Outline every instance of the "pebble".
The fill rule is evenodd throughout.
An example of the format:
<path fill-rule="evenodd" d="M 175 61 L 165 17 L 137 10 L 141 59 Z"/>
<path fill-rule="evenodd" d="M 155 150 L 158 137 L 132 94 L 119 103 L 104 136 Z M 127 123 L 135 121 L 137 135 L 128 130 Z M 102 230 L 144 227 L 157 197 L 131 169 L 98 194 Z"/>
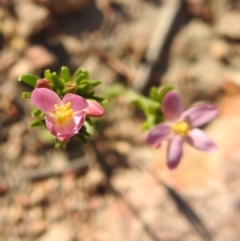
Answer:
<path fill-rule="evenodd" d="M 39 238 L 37 241 L 73 241 L 74 239 L 74 232 L 70 225 L 67 223 L 61 222 L 63 223 L 55 223 L 48 226 L 47 232 L 40 237 Z"/>
<path fill-rule="evenodd" d="M 220 36 L 229 38 L 235 40 L 240 40 L 240 25 L 235 23 L 237 23 L 240 22 L 240 16 L 239 12 L 235 12 L 231 11 L 233 12 L 228 12 L 220 16 L 217 23 L 216 24 L 215 29 L 216 33 Z"/>
<path fill-rule="evenodd" d="M 48 9 L 42 6 L 34 4 L 30 2 L 21 1 L 17 3 L 15 8 L 18 19 L 17 25 L 16 27 L 18 36 L 27 37 L 28 37 L 35 34 L 40 32 L 42 30 L 48 26 L 49 22 L 49 14 L 50 16 Z"/>
<path fill-rule="evenodd" d="M 91 0 L 32 0 L 33 2 L 44 5 L 45 6 L 50 9 L 50 10 L 53 14 L 60 15 L 68 15 L 75 12 L 80 12 L 86 9 L 93 1 Z"/>
<path fill-rule="evenodd" d="M 25 58 L 21 58 L 13 65 L 9 71 L 9 75 L 8 73 L 10 79 L 15 79 L 17 80 L 19 76 L 20 76 L 24 73 L 33 73 L 34 71 L 34 66 L 29 59 Z"/>
<path fill-rule="evenodd" d="M 34 69 L 36 70 L 40 70 L 48 67 L 52 67 L 56 64 L 57 60 L 55 56 L 51 53 L 44 47 L 40 45 L 33 45 L 29 47 L 28 48 L 25 52 L 25 55 L 28 60 L 32 63 Z"/>

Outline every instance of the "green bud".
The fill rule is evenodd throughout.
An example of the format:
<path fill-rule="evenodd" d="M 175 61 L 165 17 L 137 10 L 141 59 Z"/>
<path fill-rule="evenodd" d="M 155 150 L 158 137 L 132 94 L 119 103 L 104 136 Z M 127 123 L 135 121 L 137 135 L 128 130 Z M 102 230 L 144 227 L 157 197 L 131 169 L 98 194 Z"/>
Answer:
<path fill-rule="evenodd" d="M 31 122 L 30 126 L 31 128 L 41 126 L 44 124 L 44 120 L 37 120 L 32 122 Z"/>
<path fill-rule="evenodd" d="M 51 89 L 51 86 L 49 80 L 45 79 L 39 79 L 38 81 L 37 79 L 36 88 L 46 88 Z"/>
<path fill-rule="evenodd" d="M 65 84 L 63 92 L 64 94 L 69 93 L 74 93 L 77 87 L 77 84 L 75 82 L 71 81 L 69 82 L 68 82 Z"/>
<path fill-rule="evenodd" d="M 64 85 L 61 79 L 57 76 L 56 72 L 54 72 L 51 74 L 53 85 L 56 89 L 64 90 L 62 89 L 64 89 Z"/>
<path fill-rule="evenodd" d="M 21 96 L 22 99 L 27 99 L 31 98 L 31 92 L 23 92 Z"/>
<path fill-rule="evenodd" d="M 37 109 L 34 109 L 31 113 L 32 118 L 33 117 L 37 117 L 41 115 L 42 114 L 41 110 Z"/>
<path fill-rule="evenodd" d="M 62 67 L 61 68 L 61 75 L 60 75 L 62 80 L 65 82 L 68 82 L 70 77 L 69 72 L 69 71 L 68 67 L 64 66 Z"/>

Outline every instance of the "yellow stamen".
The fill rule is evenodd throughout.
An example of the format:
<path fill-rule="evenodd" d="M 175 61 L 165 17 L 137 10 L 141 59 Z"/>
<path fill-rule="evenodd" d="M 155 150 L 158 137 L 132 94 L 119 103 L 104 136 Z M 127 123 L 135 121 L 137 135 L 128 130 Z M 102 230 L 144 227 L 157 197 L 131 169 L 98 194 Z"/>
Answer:
<path fill-rule="evenodd" d="M 178 123 L 175 123 L 172 125 L 172 129 L 175 133 L 179 135 L 184 136 L 188 134 L 189 128 L 188 124 L 185 122 L 176 122 Z"/>
<path fill-rule="evenodd" d="M 71 107 L 71 103 L 69 102 L 64 106 L 60 106 L 57 104 L 55 104 L 55 111 L 53 111 L 54 117 L 55 115 L 56 123 L 59 125 L 63 125 L 67 123 L 67 122 L 73 118 L 73 109 L 69 108 Z"/>

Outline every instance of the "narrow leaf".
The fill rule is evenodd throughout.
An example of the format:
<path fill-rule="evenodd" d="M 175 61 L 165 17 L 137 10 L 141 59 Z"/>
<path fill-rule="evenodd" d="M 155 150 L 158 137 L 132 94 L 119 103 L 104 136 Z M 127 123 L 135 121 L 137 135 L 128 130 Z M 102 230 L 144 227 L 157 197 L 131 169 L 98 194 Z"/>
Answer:
<path fill-rule="evenodd" d="M 61 68 L 61 79 L 65 80 L 64 81 L 64 82 L 68 82 L 70 77 L 69 72 L 69 71 L 68 67 L 64 66 L 62 67 Z"/>
<path fill-rule="evenodd" d="M 23 92 L 21 96 L 22 99 L 27 99 L 31 98 L 31 92 Z"/>
<path fill-rule="evenodd" d="M 29 74 L 24 74 L 26 75 L 21 75 L 18 79 L 18 80 L 23 82 L 33 87 L 37 86 L 36 85 L 36 83 L 39 78 L 39 77 Z"/>
<path fill-rule="evenodd" d="M 44 124 L 44 120 L 35 120 L 37 121 L 33 121 L 30 125 L 31 128 L 41 126 Z"/>

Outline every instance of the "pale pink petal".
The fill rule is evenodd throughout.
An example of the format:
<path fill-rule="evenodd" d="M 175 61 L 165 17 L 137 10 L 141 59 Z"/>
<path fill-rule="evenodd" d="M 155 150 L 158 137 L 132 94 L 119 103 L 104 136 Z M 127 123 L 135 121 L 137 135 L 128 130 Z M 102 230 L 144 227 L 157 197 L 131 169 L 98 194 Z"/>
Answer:
<path fill-rule="evenodd" d="M 183 113 L 181 117 L 187 121 L 192 127 L 197 127 L 205 124 L 214 118 L 218 114 L 218 110 L 216 107 L 216 106 L 209 104 L 201 104 L 190 108 L 184 112 Z"/>
<path fill-rule="evenodd" d="M 46 121 L 46 125 L 49 130 L 51 133 L 52 134 L 57 137 L 71 137 L 76 132 L 77 126 L 74 121 L 74 119 L 71 120 L 67 123 L 63 125 L 60 125 L 56 124 L 56 121 L 54 117 L 50 114 L 51 115 L 46 115 L 45 119 Z"/>
<path fill-rule="evenodd" d="M 175 169 L 178 165 L 182 156 L 183 150 L 182 152 L 183 138 L 180 136 L 174 136 L 169 142 L 167 152 L 167 165 L 169 168 L 170 169 Z"/>
<path fill-rule="evenodd" d="M 86 118 L 86 113 L 84 112 L 79 112 L 78 115 L 74 115 L 74 117 L 73 117 L 76 124 L 76 127 L 78 131 L 80 130 L 84 123 Z"/>
<path fill-rule="evenodd" d="M 54 135 L 59 141 L 64 142 L 66 142 L 69 138 L 76 134 L 77 134 L 77 132 L 65 133 L 59 133 L 55 130 L 54 125 L 47 117 L 46 120 L 46 124 L 47 128 L 53 136 Z"/>
<path fill-rule="evenodd" d="M 87 100 L 87 101 L 89 105 L 85 110 L 87 115 L 93 117 L 100 117 L 104 115 L 105 114 L 105 110 L 104 109 L 97 101 L 91 100 Z"/>
<path fill-rule="evenodd" d="M 155 147 L 159 147 L 161 142 L 165 139 L 167 139 L 171 133 L 171 129 L 170 125 L 166 123 L 162 123 L 155 126 L 148 134 L 146 138 L 146 142 L 149 144 L 154 146 Z"/>
<path fill-rule="evenodd" d="M 45 88 L 37 88 L 39 89 L 34 89 L 31 95 L 31 102 L 39 109 L 45 113 L 49 113 L 53 111 L 55 108 L 55 104 L 61 105 L 61 100 L 59 96 L 53 91 L 49 89 Z"/>
<path fill-rule="evenodd" d="M 71 104 L 71 108 L 72 108 L 74 112 L 82 111 L 84 109 L 88 107 L 88 103 L 87 102 L 83 97 L 70 93 L 66 94 L 62 100 L 62 101 L 64 105 L 68 103 L 69 101 Z"/>
<path fill-rule="evenodd" d="M 62 136 L 66 137 L 65 136 L 75 132 L 76 128 L 76 124 L 74 120 L 75 119 L 73 119 L 69 120 L 66 124 L 60 125 L 54 125 L 54 129 L 56 130 L 58 136 Z"/>
<path fill-rule="evenodd" d="M 65 138 L 65 139 L 69 138 L 78 133 L 80 129 L 83 125 L 85 120 L 86 114 L 84 111 L 83 112 L 79 112 L 74 115 L 72 120 L 71 120 L 67 123 L 64 125 L 57 125 L 56 122 L 55 117 L 50 114 L 45 116 L 46 121 L 46 125 L 51 134 L 57 137 L 61 142 L 62 139 L 60 138 Z"/>
<path fill-rule="evenodd" d="M 52 116 L 46 115 L 45 118 L 47 130 L 48 129 L 52 135 L 57 136 L 57 133 L 54 128 L 55 120 L 54 122 L 53 118 L 50 117 Z"/>
<path fill-rule="evenodd" d="M 176 92 L 172 91 L 170 91 L 164 96 L 162 104 L 162 108 L 164 116 L 167 119 L 165 120 L 172 121 L 176 120 L 179 118 L 183 111 L 183 106 L 179 96 Z"/>
<path fill-rule="evenodd" d="M 186 142 L 187 142 L 191 145 L 197 149 L 207 152 L 217 151 L 217 147 L 216 145 L 213 141 L 206 133 L 199 129 L 195 128 L 196 129 L 192 129 L 185 138 Z"/>
<path fill-rule="evenodd" d="M 69 140 L 69 138 L 61 137 L 57 137 L 58 141 L 63 142 L 68 142 Z"/>

